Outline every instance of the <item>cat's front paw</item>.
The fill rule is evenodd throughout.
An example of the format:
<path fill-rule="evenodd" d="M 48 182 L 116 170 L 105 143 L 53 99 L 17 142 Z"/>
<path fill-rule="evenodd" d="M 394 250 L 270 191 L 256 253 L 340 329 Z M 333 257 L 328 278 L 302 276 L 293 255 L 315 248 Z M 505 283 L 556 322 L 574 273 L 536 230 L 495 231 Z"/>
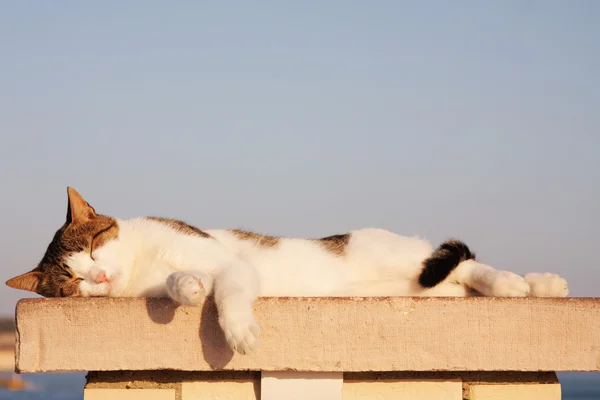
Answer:
<path fill-rule="evenodd" d="M 259 342 L 260 328 L 251 312 L 246 313 L 234 313 L 220 317 L 219 322 L 224 333 L 227 341 L 231 349 L 243 355 L 253 352 L 258 348 Z"/>
<path fill-rule="evenodd" d="M 526 282 L 524 278 L 514 273 L 507 271 L 499 271 L 496 276 L 492 284 L 492 295 L 496 297 L 526 297 L 530 291 L 530 285 Z"/>
<path fill-rule="evenodd" d="M 170 275 L 167 280 L 167 291 L 171 298 L 180 303 L 186 305 L 192 305 L 196 306 L 202 304 L 207 294 L 207 291 L 201 279 L 198 277 L 189 273 L 181 272 L 177 272 Z"/>
<path fill-rule="evenodd" d="M 524 276 L 524 278 L 531 287 L 530 296 L 535 297 L 567 297 L 568 293 L 569 293 L 567 281 L 563 278 L 555 274 L 549 273 L 530 273 Z"/>

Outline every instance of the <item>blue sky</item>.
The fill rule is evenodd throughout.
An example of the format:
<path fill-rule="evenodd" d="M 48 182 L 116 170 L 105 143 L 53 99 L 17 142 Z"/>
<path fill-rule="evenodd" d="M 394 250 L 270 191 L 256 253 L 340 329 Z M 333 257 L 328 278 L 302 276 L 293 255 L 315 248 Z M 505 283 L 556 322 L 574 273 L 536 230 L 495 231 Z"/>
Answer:
<path fill-rule="evenodd" d="M 483 262 L 516 272 L 555 271 L 569 279 L 572 296 L 598 296 L 600 276 L 597 245 L 600 234 L 600 113 L 600 1 L 408 1 L 200 2 L 38 2 L 23 0 L 2 3 L 0 15 L 0 211 L 3 264 L 0 281 L 34 267 L 66 214 L 66 185 L 77 188 L 99 212 L 124 218 L 147 214 L 181 218 L 202 228 L 237 227 L 283 235 L 318 236 L 369 226 L 383 227 L 402 234 L 423 236 L 436 243 L 452 235 L 467 241 Z M 15 301 L 27 294 L 6 287 L 0 290 L 0 314 L 13 313 Z"/>

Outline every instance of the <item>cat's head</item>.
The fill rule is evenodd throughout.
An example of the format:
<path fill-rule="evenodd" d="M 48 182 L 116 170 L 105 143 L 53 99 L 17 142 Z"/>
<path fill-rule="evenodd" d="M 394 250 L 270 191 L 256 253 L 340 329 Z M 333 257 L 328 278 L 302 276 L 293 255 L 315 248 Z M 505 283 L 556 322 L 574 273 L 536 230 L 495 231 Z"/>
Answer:
<path fill-rule="evenodd" d="M 80 295 L 79 285 L 84 276 L 78 276 L 77 272 L 72 269 L 72 256 L 87 257 L 93 261 L 94 251 L 108 240 L 116 238 L 118 234 L 118 226 L 115 219 L 107 216 L 97 214 L 92 206 L 87 203 L 79 193 L 72 188 L 68 188 L 68 201 L 66 221 L 55 234 L 38 266 L 31 271 L 8 280 L 6 284 L 10 287 L 17 289 L 35 292 L 45 297 L 67 297 Z"/>

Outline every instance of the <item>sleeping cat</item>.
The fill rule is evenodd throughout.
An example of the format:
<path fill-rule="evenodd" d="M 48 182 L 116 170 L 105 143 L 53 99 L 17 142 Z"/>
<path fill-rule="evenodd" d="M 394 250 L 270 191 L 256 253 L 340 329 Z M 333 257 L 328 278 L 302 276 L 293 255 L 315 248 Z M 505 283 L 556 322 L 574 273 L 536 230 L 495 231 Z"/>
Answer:
<path fill-rule="evenodd" d="M 568 295 L 567 282 L 556 274 L 532 273 L 523 277 L 507 271 L 500 271 L 476 261 L 475 256 L 463 242 L 449 239 L 434 250 L 428 242 L 417 238 L 403 237 L 381 229 L 364 229 L 318 239 L 281 238 L 239 230 L 201 230 L 180 221 L 154 217 L 148 217 L 123 220 L 98 214 L 74 189 L 68 188 L 68 206 L 66 222 L 56 233 L 38 266 L 31 271 L 6 281 L 9 287 L 35 292 L 46 297 L 90 296 L 137 297 L 170 297 L 180 304 L 201 305 L 207 295 L 214 294 L 219 316 L 219 322 L 232 349 L 242 354 L 253 351 L 258 347 L 259 328 L 252 311 L 253 300 L 258 296 L 486 296 L 516 297 L 529 296 L 564 297 Z"/>

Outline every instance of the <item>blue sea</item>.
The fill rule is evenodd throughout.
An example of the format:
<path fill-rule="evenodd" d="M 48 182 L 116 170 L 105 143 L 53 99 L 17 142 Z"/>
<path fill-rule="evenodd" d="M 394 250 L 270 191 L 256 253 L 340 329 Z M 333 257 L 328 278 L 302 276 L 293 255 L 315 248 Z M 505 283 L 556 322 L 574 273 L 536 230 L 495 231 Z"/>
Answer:
<path fill-rule="evenodd" d="M 21 378 L 33 384 L 33 388 L 27 391 L 15 392 L 0 389 L 0 400 L 8 399 L 13 400 L 83 400 L 83 389 L 85 382 L 85 373 L 79 374 L 23 374 Z M 562 386 L 563 400 L 600 400 L 600 373 L 560 373 L 559 376 Z"/>

